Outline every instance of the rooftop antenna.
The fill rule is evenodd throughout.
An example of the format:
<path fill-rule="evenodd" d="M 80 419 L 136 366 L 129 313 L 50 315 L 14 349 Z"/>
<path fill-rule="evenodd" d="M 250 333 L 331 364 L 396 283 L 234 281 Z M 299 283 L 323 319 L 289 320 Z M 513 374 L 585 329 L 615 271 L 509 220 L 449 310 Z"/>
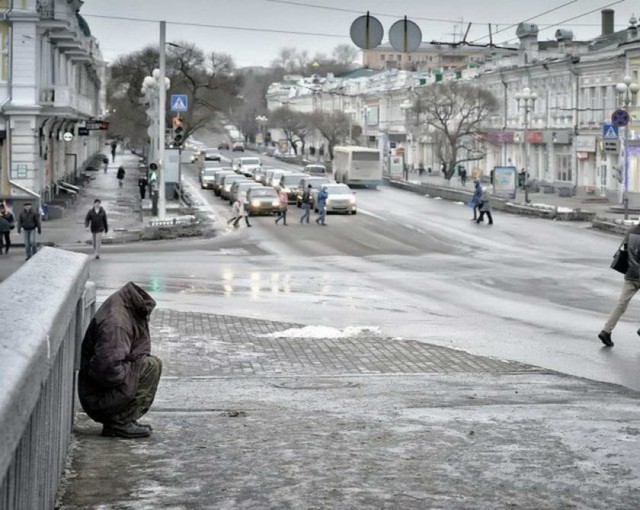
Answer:
<path fill-rule="evenodd" d="M 467 44 L 467 37 L 469 33 L 472 23 L 469 23 L 467 29 L 461 42 L 462 46 L 463 45 Z"/>
<path fill-rule="evenodd" d="M 492 47 L 494 46 L 492 32 L 492 26 L 490 22 L 488 25 L 489 34 L 489 38 L 490 42 L 489 41 L 489 46 Z"/>

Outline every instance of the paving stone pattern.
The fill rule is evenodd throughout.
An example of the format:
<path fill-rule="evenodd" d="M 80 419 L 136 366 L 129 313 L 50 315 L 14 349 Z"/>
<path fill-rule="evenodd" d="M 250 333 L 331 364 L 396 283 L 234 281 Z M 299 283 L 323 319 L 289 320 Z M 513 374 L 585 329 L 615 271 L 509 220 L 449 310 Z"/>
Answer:
<path fill-rule="evenodd" d="M 271 338 L 263 335 L 301 326 L 296 324 L 221 315 L 184 312 L 162 309 L 153 313 L 151 324 L 154 352 L 163 359 L 165 366 L 164 376 L 190 377 L 233 376 L 406 374 L 443 373 L 505 373 L 543 371 L 527 365 L 472 355 L 466 352 L 409 340 L 396 340 L 371 334 L 339 339 Z"/>

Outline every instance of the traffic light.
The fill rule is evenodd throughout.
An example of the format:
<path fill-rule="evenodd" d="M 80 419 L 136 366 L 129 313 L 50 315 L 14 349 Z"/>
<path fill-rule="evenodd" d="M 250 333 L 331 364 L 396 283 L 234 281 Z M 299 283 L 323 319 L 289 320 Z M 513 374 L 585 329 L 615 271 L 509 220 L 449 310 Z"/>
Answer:
<path fill-rule="evenodd" d="M 182 146 L 184 139 L 184 134 L 185 132 L 183 120 L 177 117 L 173 119 L 172 141 L 172 145 L 177 148 Z"/>

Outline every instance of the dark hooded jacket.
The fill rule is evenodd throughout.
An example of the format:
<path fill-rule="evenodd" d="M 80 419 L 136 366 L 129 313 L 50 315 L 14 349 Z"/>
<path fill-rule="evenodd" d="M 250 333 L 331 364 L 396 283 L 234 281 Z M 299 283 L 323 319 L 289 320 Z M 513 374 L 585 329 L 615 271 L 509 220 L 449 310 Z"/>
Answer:
<path fill-rule="evenodd" d="M 628 269 L 625 274 L 625 279 L 631 281 L 640 282 L 640 225 L 634 225 L 628 232 L 623 242 L 628 253 L 628 260 L 629 264 Z"/>
<path fill-rule="evenodd" d="M 148 293 L 130 281 L 104 302 L 89 325 L 82 344 L 78 391 L 81 404 L 86 413 L 94 420 L 100 422 L 108 422 L 111 417 L 127 407 L 132 401 L 137 391 L 143 359 L 150 354 L 151 344 L 148 322 L 151 313 L 155 306 L 155 302 Z"/>

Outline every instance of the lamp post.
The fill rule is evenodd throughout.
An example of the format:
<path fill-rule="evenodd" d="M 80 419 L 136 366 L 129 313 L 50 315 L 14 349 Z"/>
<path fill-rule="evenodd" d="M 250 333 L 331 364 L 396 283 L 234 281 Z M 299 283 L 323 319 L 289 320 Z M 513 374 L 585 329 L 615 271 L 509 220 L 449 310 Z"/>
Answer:
<path fill-rule="evenodd" d="M 262 137 L 262 141 L 266 153 L 266 137 L 265 128 L 269 119 L 267 117 L 263 115 L 258 115 L 255 119 L 258 124 L 259 124 Z"/>
<path fill-rule="evenodd" d="M 530 111 L 533 111 L 537 97 L 537 93 L 532 92 L 530 88 L 526 87 L 519 92 L 515 94 L 518 109 L 524 112 L 524 130 L 523 134 L 524 138 L 525 154 L 525 162 L 523 187 L 525 195 L 525 202 L 528 203 L 530 202 L 528 195 L 527 181 L 527 177 L 530 164 L 530 145 L 528 140 L 529 118 Z"/>
<path fill-rule="evenodd" d="M 634 105 L 636 96 L 640 90 L 640 84 L 633 82 L 631 77 L 626 75 L 620 83 L 616 84 L 616 90 L 622 102 L 624 110 L 628 112 L 630 106 Z M 624 189 L 623 194 L 624 214 L 624 218 L 628 220 L 628 206 L 629 202 L 628 195 L 629 188 L 628 155 L 629 127 L 625 125 L 624 130 L 623 166 L 624 164 Z"/>
<path fill-rule="evenodd" d="M 405 118 L 405 131 L 407 146 L 407 166 L 410 159 L 413 164 L 413 155 L 412 144 L 413 140 L 412 133 L 410 127 L 410 121 L 409 116 L 410 112 L 413 107 L 413 103 L 409 99 L 405 99 L 400 105 L 400 109 L 404 112 Z M 408 171 L 406 177 L 408 180 Z M 411 154 L 411 158 L 409 157 Z"/>

